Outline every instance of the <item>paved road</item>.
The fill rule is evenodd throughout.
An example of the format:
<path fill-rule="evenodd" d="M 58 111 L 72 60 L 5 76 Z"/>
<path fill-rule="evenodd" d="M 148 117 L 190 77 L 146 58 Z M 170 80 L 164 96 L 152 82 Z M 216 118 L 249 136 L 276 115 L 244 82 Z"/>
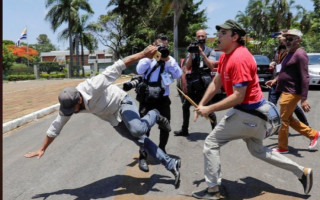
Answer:
<path fill-rule="evenodd" d="M 118 135 L 109 124 L 90 114 L 76 114 L 65 127 L 61 134 L 48 149 L 44 157 L 40 159 L 27 159 L 22 156 L 27 152 L 37 150 L 42 143 L 47 129 L 57 113 L 55 113 L 10 133 L 4 136 L 3 141 L 3 199 L 10 200 L 42 199 L 51 200 L 65 200 L 76 199 L 80 200 L 101 199 L 125 200 L 130 199 L 174 199 L 194 199 L 188 195 L 193 191 L 205 187 L 203 176 L 203 162 L 202 149 L 204 140 L 210 129 L 210 123 L 202 118 L 197 123 L 191 122 L 189 138 L 170 136 L 167 152 L 182 159 L 181 178 L 182 182 L 179 189 L 174 189 L 172 175 L 162 165 L 151 159 L 150 172 L 146 173 L 140 171 L 137 166 L 138 148 L 131 142 Z M 253 157 L 249 153 L 244 142 L 240 141 L 235 141 L 228 144 L 221 149 L 223 177 L 223 183 L 229 199 L 270 199 L 274 200 L 305 199 L 316 200 L 320 199 L 320 180 L 320 166 L 319 151 L 311 152 L 307 151 L 308 140 L 290 129 L 291 135 L 289 139 L 290 149 L 292 153 L 287 156 L 297 162 L 314 169 L 314 185 L 309 197 L 305 196 L 301 185 L 295 176 L 289 172 L 276 168 Z M 309 101 L 313 109 L 307 116 L 312 127 L 320 129 L 319 119 L 320 113 L 320 91 L 309 91 Z M 180 128 L 182 121 L 181 103 L 175 89 L 172 87 L 172 127 L 174 131 Z M 274 136 L 265 140 L 265 145 L 272 147 L 277 144 L 277 137 Z M 157 127 L 151 130 L 151 139 L 158 143 L 159 135 Z M 220 120 L 224 112 L 218 112 L 217 116 Z"/>

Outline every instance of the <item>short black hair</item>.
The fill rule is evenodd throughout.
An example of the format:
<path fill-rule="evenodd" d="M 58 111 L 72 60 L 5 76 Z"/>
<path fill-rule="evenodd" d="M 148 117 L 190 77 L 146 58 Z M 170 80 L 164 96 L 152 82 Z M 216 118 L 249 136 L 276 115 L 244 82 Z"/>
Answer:
<path fill-rule="evenodd" d="M 155 39 L 156 40 L 160 39 L 164 41 L 167 41 L 168 39 L 168 38 L 165 34 L 161 33 L 160 34 L 159 33 Z"/>
<path fill-rule="evenodd" d="M 238 36 L 239 36 L 237 41 L 238 43 L 239 44 L 243 46 L 245 45 L 245 41 L 243 40 L 243 36 L 240 34 L 242 33 L 240 33 L 236 30 L 232 30 L 232 36 L 235 36 L 233 35 L 238 34 Z"/>

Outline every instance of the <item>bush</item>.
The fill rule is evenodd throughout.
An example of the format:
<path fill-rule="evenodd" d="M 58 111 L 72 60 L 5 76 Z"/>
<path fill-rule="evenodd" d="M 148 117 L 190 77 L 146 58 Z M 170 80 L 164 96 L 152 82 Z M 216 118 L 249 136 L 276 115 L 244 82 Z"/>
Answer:
<path fill-rule="evenodd" d="M 23 75 L 34 74 L 34 72 L 33 68 L 23 67 L 13 67 L 8 71 L 8 75 Z"/>
<path fill-rule="evenodd" d="M 51 74 L 46 74 L 42 73 L 41 75 L 40 73 L 40 78 L 48 79 L 55 78 L 64 78 L 67 76 L 63 73 Z"/>
<path fill-rule="evenodd" d="M 58 71 L 60 70 L 59 63 L 57 62 L 40 62 L 39 65 L 39 70 L 42 72 L 47 72 L 49 75 L 51 72 Z"/>
<path fill-rule="evenodd" d="M 35 78 L 35 75 L 8 75 L 7 78 L 8 81 L 13 81 L 28 80 L 35 80 L 36 76 Z"/>

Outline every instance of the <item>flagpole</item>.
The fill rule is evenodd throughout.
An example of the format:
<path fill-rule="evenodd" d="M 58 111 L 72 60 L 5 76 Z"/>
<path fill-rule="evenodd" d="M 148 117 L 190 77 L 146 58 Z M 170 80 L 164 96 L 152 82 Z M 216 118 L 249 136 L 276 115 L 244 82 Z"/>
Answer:
<path fill-rule="evenodd" d="M 27 49 L 28 59 L 27 57 L 28 63 L 27 64 L 29 68 L 29 58 L 28 45 L 28 36 L 27 38 Z M 28 30 L 26 25 L 26 30 L 28 34 Z"/>

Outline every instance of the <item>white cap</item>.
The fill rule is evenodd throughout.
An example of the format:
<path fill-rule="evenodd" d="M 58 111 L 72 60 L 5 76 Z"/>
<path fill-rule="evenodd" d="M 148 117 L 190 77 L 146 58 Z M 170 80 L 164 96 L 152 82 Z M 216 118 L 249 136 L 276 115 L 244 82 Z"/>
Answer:
<path fill-rule="evenodd" d="M 301 38 L 303 35 L 301 31 L 297 29 L 291 29 L 281 35 L 284 35 L 282 36 L 286 37 L 288 35 L 292 35 L 297 36 Z"/>

